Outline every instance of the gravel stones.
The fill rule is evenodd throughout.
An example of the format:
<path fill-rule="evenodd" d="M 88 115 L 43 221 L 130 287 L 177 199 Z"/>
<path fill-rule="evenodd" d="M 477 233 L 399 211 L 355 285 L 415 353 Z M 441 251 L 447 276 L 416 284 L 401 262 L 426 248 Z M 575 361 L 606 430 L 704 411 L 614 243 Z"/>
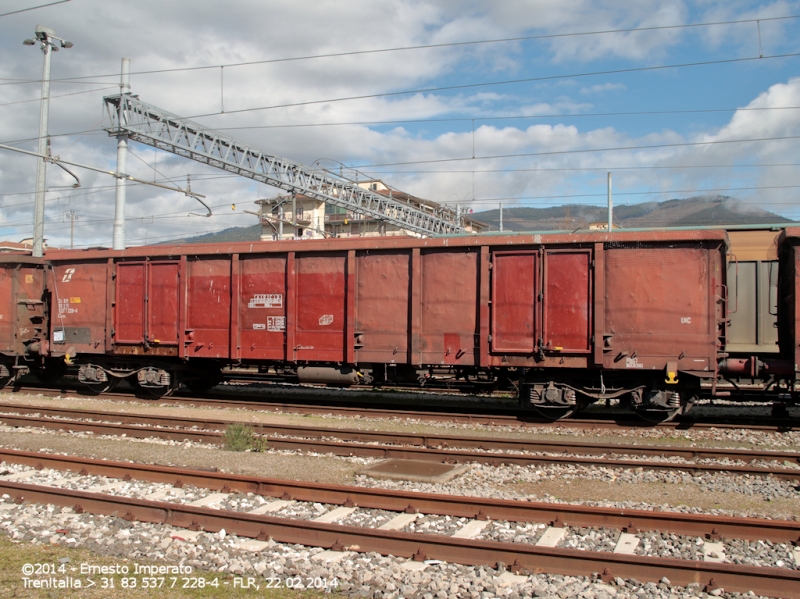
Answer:
<path fill-rule="evenodd" d="M 459 598 L 480 599 L 533 597 L 603 599 L 687 599 L 707 596 L 696 586 L 673 588 L 664 580 L 657 584 L 618 579 L 610 584 L 587 578 L 557 575 L 511 576 L 505 569 L 499 570 L 485 566 L 464 566 L 434 561 L 428 562 L 422 570 L 406 569 L 407 560 L 371 553 L 349 553 L 336 562 L 322 562 L 314 558 L 322 553 L 323 549 L 273 543 L 256 552 L 246 549 L 247 541 L 230 534 L 196 532 L 194 540 L 188 532 L 161 525 L 126 521 L 120 518 L 73 513 L 70 508 L 36 505 L 14 505 L 4 496 L 0 513 L 0 528 L 15 540 L 40 544 L 80 546 L 107 556 L 135 561 L 156 560 L 160 563 L 191 566 L 200 570 L 256 577 L 260 579 L 298 577 L 338 583 L 334 589 L 348 597 L 366 597 L 386 599 L 413 598 Z M 720 593 L 722 597 L 734 599 L 747 595 Z"/>
<path fill-rule="evenodd" d="M 350 553 L 335 562 L 321 562 L 322 549 L 272 543 L 266 547 L 230 534 L 191 532 L 153 524 L 127 522 L 123 519 L 74 513 L 51 506 L 13 505 L 7 496 L 0 504 L 0 529 L 16 540 L 38 544 L 80 546 L 108 556 L 171 563 L 183 563 L 207 570 L 257 576 L 317 576 L 340 581 L 337 588 L 344 596 L 385 598 L 414 597 L 465 597 L 483 599 L 499 597 L 583 597 L 587 599 L 679 598 L 708 597 L 701 587 L 671 588 L 669 582 L 646 583 L 619 579 L 609 584 L 588 578 L 540 575 L 508 580 L 504 570 L 429 562 L 422 571 L 408 569 L 408 561 L 390 556 Z M 511 499 L 541 499 L 521 490 L 526 484 L 550 480 L 631 484 L 689 484 L 713 491 L 728 492 L 764 500 L 792 500 L 800 495 L 796 484 L 769 478 L 681 473 L 578 466 L 491 466 L 474 464 L 464 476 L 444 484 L 404 483 L 357 477 L 357 484 L 373 487 Z M 619 429 L 587 432 L 565 427 L 526 427 L 524 435 L 599 437 L 627 437 L 634 441 L 665 440 L 679 444 L 751 445 L 776 449 L 800 447 L 800 435 L 728 430 Z M 797 569 L 791 545 L 727 539 L 723 541 L 725 562 Z M 705 540 L 653 532 L 638 533 L 637 554 L 686 559 L 702 559 Z M 158 500 L 191 503 L 210 496 L 213 491 L 128 480 L 102 492 L 142 498 L 161 494 Z M 535 544 L 545 530 L 545 523 L 488 522 L 477 538 L 505 542 Z M 614 530 L 567 527 L 558 546 L 594 551 L 613 551 L 620 533 Z M 44 470 L 21 482 L 56 485 L 72 489 L 85 490 L 115 483 L 109 479 Z M 403 529 L 407 532 L 453 535 L 470 521 L 464 518 L 422 515 Z M 272 500 L 248 493 L 231 493 L 209 507 L 246 512 L 263 506 Z M 357 509 L 336 523 L 352 526 L 377 527 L 391 520 L 396 514 L 379 510 Z M 329 513 L 339 506 L 297 502 L 269 515 L 313 519 Z M 626 501 L 582 502 L 618 508 L 656 509 L 700 513 L 698 508 Z M 209 452 L 218 451 L 201 445 L 137 439 L 136 443 L 184 446 Z M 521 429 L 506 427 L 483 427 L 486 435 L 518 435 Z M 0 471 L 27 473 L 27 468 L 4 464 Z M 372 460 L 349 458 L 346 462 L 362 464 Z M 455 424 L 446 428 L 476 430 L 472 427 Z M 720 596 L 734 598 L 743 596 L 720 591 Z M 440 428 L 447 426 L 425 423 L 425 427 Z M 745 510 L 716 514 L 747 514 Z M 371 427 L 373 421 L 363 420 L 360 424 Z M 290 452 L 273 452 L 277 455 L 297 455 Z M 45 433 L 52 438 L 62 433 Z"/>

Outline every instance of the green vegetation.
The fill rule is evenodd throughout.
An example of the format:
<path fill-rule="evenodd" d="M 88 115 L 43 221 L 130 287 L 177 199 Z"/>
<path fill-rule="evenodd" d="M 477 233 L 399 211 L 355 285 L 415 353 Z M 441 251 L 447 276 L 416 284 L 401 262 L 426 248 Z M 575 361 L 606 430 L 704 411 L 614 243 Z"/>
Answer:
<path fill-rule="evenodd" d="M 268 447 L 268 442 L 265 438 L 255 435 L 252 428 L 246 424 L 234 423 L 227 426 L 223 438 L 225 450 L 234 451 L 247 451 L 264 452 Z"/>

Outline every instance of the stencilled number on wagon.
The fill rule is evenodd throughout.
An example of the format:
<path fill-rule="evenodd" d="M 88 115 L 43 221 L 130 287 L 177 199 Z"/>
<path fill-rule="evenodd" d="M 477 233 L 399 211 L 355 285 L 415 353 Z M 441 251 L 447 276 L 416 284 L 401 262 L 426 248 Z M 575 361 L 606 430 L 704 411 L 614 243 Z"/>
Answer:
<path fill-rule="evenodd" d="M 626 358 L 626 368 L 640 369 L 643 368 L 643 364 L 638 363 L 638 358 Z"/>
<path fill-rule="evenodd" d="M 680 322 L 681 320 L 681 324 L 691 324 L 691 317 L 681 317 Z"/>
<path fill-rule="evenodd" d="M 286 317 L 282 316 L 271 316 L 267 318 L 267 330 L 270 332 L 284 332 L 286 328 Z"/>
<path fill-rule="evenodd" d="M 62 318 L 67 315 L 72 314 L 78 313 L 78 308 L 72 306 L 69 304 L 80 303 L 79 298 L 77 298 L 78 302 L 72 302 L 71 300 L 76 298 L 58 298 L 58 317 Z"/>
<path fill-rule="evenodd" d="M 329 314 L 325 314 L 320 317 L 319 321 L 319 325 L 323 326 L 327 326 L 333 323 L 334 319 L 334 316 Z"/>
<path fill-rule="evenodd" d="M 281 308 L 283 305 L 283 294 L 256 294 L 248 301 L 248 308 Z"/>
<path fill-rule="evenodd" d="M 69 268 L 67 269 L 66 269 L 63 277 L 62 280 L 63 283 L 70 282 L 74 274 L 76 269 L 74 268 Z"/>

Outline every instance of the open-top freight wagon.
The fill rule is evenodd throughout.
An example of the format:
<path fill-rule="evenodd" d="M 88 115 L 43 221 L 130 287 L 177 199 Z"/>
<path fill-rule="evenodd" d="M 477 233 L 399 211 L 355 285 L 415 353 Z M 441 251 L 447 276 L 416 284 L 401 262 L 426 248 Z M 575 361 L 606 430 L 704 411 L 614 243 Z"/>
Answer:
<path fill-rule="evenodd" d="M 685 410 L 705 387 L 715 393 L 724 376 L 745 377 L 791 392 L 794 384 L 797 341 L 786 336 L 781 355 L 735 357 L 725 351 L 730 292 L 727 282 L 727 233 L 722 230 L 462 236 L 421 239 L 395 237 L 144 247 L 125 250 L 48 251 L 44 260 L 6 254 L 0 273 L 0 349 L 4 358 L 2 376 L 33 370 L 48 378 L 61 374 L 64 362 L 76 365 L 81 382 L 100 392 L 125 377 L 157 397 L 185 384 L 198 391 L 220 382 L 223 368 L 246 365 L 285 380 L 333 384 L 422 385 L 454 379 L 478 388 L 517 387 L 522 402 L 553 418 L 566 416 L 599 399 L 615 399 L 651 420 L 665 420 Z M 787 232 L 786 253 L 795 250 L 798 231 Z M 798 286 L 784 277 L 781 289 L 785 297 Z M 781 316 L 796 330 L 796 309 Z"/>

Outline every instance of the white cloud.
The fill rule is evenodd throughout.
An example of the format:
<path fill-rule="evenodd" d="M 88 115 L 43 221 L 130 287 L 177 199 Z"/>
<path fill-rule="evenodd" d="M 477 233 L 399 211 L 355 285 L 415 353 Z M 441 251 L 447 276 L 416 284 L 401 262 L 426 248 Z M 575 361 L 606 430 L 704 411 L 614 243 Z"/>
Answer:
<path fill-rule="evenodd" d="M 614 90 L 623 90 L 627 89 L 624 84 L 612 83 L 607 83 L 603 84 L 597 84 L 589 87 L 585 87 L 581 88 L 580 93 L 585 94 L 590 94 L 601 93 Z"/>
<path fill-rule="evenodd" d="M 683 23 L 701 18 L 737 18 L 744 14 L 790 14 L 797 2 L 776 2 L 754 10 L 749 3 L 704 2 L 696 6 L 680 0 L 629 3 L 552 0 L 490 2 L 482 0 L 280 3 L 246 0 L 231 4 L 144 0 L 121 7 L 113 3 L 71 3 L 0 19 L 0 78 L 39 79 L 42 53 L 21 43 L 40 21 L 76 45 L 53 56 L 52 78 L 109 74 L 102 84 L 115 85 L 122 54 L 131 57 L 133 71 L 214 65 L 380 48 Z M 541 85 L 467 89 L 449 93 L 431 92 L 249 112 L 199 119 L 213 128 L 244 127 L 228 133 L 265 150 L 309 164 L 320 158 L 363 164 L 470 158 L 474 139 L 477 156 L 568 150 L 783 134 L 798 127 L 795 111 L 739 112 L 723 125 L 699 122 L 693 135 L 654 125 L 628 133 L 622 123 L 579 125 L 565 119 L 506 121 L 481 119 L 525 115 L 556 116 L 590 112 L 595 105 L 569 97 L 579 89 L 576 80 L 560 80 Z M 508 78 L 591 61 L 610 60 L 657 60 L 698 35 L 680 30 L 556 38 L 542 42 L 514 42 L 359 55 L 224 68 L 225 111 Z M 571 154 L 442 163 L 391 170 L 463 170 L 468 172 L 388 174 L 381 177 L 398 187 L 442 202 L 473 196 L 473 170 L 541 168 L 600 168 L 617 165 L 693 165 L 729 162 L 781 162 L 797 148 L 791 141 L 759 144 L 658 149 L 597 154 Z M 132 185 L 128 195 L 128 239 L 150 238 L 256 222 L 254 217 L 238 214 L 245 204 L 277 191 L 159 151 L 158 170 L 182 187 L 191 172 L 193 189 L 207 195 L 218 216 L 208 220 L 185 216 L 199 208 L 195 200 L 154 188 Z M 60 244 L 69 238 L 69 223 L 63 222 L 63 212 L 73 208 L 81 215 L 76 228 L 83 244 L 110 244 L 114 178 L 78 169 L 82 190 L 49 192 L 47 236 Z M 220 110 L 220 68 L 159 74 L 133 74 L 132 87 L 143 100 L 184 116 Z M 474 174 L 476 198 L 566 195 L 602 187 L 603 171 L 521 171 Z M 22 192 L 28 195 L 0 196 L 0 237 L 19 238 L 30 235 L 35 159 L 4 151 L 0 156 L 0 193 Z M 617 178 L 620 188 L 674 189 L 733 184 L 738 181 L 793 181 L 790 168 L 772 168 L 744 175 L 721 170 L 626 171 Z M 54 134 L 96 129 L 101 118 L 101 98 L 111 90 L 53 99 L 49 130 Z M 115 140 L 100 130 L 84 136 L 52 137 L 53 153 L 88 164 L 115 169 Z M 38 102 L 0 106 L 0 142 L 33 138 L 38 130 Z M 752 102 L 773 106 L 799 102 L 796 80 L 792 80 L 767 90 Z M 463 119 L 379 126 L 353 125 L 288 128 L 257 128 L 273 124 Z M 39 97 L 39 83 L 0 86 L 0 104 Z M 579 90 L 595 102 L 636 84 L 588 83 Z M 705 36 L 700 45 L 717 48 L 731 38 L 743 49 L 752 36 L 732 27 L 723 37 Z M 53 95 L 82 91 L 91 85 L 54 81 Z M 140 178 L 152 178 L 153 170 L 130 156 L 129 171 Z M 52 186 L 69 185 L 70 178 L 50 164 L 47 183 Z M 151 164 L 154 150 L 132 143 L 132 152 Z M 764 44 L 788 43 L 777 28 Z M 768 196 L 782 201 L 791 190 Z"/>

